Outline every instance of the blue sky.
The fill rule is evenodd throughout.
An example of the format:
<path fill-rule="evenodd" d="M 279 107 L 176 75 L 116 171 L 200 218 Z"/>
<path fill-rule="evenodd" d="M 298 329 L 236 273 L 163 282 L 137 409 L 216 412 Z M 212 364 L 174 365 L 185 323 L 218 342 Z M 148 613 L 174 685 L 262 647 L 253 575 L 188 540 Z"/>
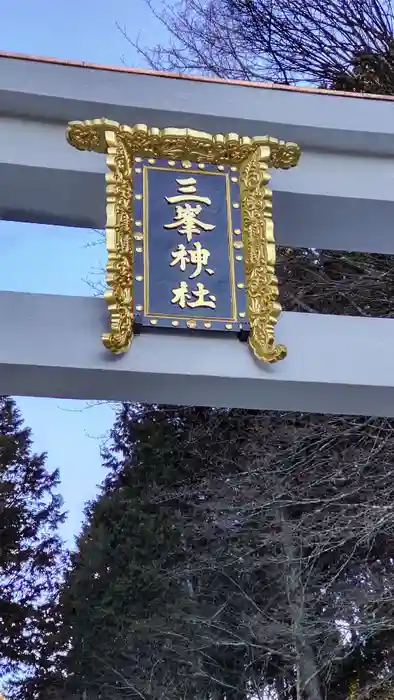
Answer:
<path fill-rule="evenodd" d="M 163 29 L 150 13 L 143 0 L 120 0 L 71 3 L 66 0 L 0 0 L 0 50 L 114 65 L 142 66 L 141 59 L 116 28 L 116 22 L 125 27 L 132 40 L 139 36 L 142 43 L 151 45 L 163 39 Z M 60 469 L 62 482 L 61 490 L 69 516 L 62 533 L 68 544 L 72 546 L 74 537 L 79 531 L 84 503 L 93 496 L 104 474 L 100 459 L 100 446 L 113 422 L 113 407 L 106 405 L 89 406 L 81 402 L 50 399 L 20 398 L 18 402 L 27 424 L 32 428 L 36 450 L 48 452 L 48 467 Z M 94 245 L 101 238 L 97 231 L 0 222 L 0 289 L 4 290 L 89 296 L 93 293 L 85 279 L 93 279 L 104 265 L 105 253 L 102 245 Z"/>

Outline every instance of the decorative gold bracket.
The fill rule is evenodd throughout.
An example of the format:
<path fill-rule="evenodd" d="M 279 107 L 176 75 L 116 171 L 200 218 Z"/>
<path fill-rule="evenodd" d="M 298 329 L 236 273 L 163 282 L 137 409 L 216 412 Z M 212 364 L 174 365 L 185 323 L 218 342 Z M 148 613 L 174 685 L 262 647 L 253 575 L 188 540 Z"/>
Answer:
<path fill-rule="evenodd" d="M 241 137 L 236 134 L 214 135 L 188 129 L 169 128 L 165 129 L 149 128 L 145 125 L 127 126 L 105 119 L 69 122 L 66 139 L 74 148 L 107 154 L 108 171 L 106 178 L 107 202 L 106 236 L 108 255 L 105 298 L 107 302 L 110 316 L 110 332 L 102 335 L 104 346 L 114 353 L 122 353 L 129 349 L 133 335 L 133 280 L 132 239 L 133 231 L 132 198 L 132 160 L 134 155 L 175 160 L 236 165 L 240 170 L 240 177 L 246 288 L 251 348 L 258 359 L 271 363 L 283 359 L 287 353 L 285 346 L 275 344 L 274 329 L 280 313 L 278 282 L 275 272 L 276 253 L 272 215 L 272 192 L 267 186 L 270 179 L 268 168 L 287 169 L 297 165 L 301 151 L 297 144 L 280 141 L 271 137 Z"/>

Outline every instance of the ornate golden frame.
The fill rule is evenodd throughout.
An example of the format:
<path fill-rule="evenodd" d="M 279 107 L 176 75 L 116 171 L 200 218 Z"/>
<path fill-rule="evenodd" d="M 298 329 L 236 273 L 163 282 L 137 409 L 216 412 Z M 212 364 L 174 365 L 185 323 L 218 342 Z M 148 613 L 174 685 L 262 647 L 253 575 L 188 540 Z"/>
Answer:
<path fill-rule="evenodd" d="M 274 329 L 280 313 L 278 282 L 275 272 L 276 253 L 272 215 L 272 192 L 267 186 L 270 179 L 269 167 L 287 169 L 297 165 L 301 151 L 297 144 L 280 141 L 269 136 L 249 138 L 235 134 L 215 135 L 188 129 L 161 129 L 139 124 L 132 127 L 105 119 L 69 122 L 66 139 L 74 148 L 107 154 L 108 171 L 106 176 L 107 210 L 106 235 L 108 255 L 105 298 L 107 302 L 110 316 L 110 332 L 102 335 L 104 346 L 114 353 L 124 353 L 130 346 L 133 335 L 133 303 L 132 294 L 133 280 L 132 237 L 133 233 L 132 202 L 132 160 L 134 155 L 200 163 L 229 164 L 239 167 L 240 174 L 246 289 L 251 348 L 258 359 L 271 363 L 283 359 L 287 353 L 285 346 L 275 344 Z"/>

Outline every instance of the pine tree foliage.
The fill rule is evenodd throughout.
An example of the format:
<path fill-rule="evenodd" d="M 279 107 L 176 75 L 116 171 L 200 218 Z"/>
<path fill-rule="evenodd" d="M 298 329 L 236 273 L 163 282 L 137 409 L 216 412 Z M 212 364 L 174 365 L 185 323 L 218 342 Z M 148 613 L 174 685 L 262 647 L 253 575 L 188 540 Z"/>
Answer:
<path fill-rule="evenodd" d="M 34 454 L 30 429 L 25 426 L 14 401 L 8 397 L 0 397 L 0 673 L 4 674 L 34 668 L 39 662 L 44 639 L 50 628 L 47 618 L 47 610 L 62 563 L 62 549 L 57 529 L 63 518 L 61 510 L 62 503 L 57 491 L 59 480 L 58 471 L 47 471 L 45 454 Z"/>
<path fill-rule="evenodd" d="M 322 423 L 316 416 L 166 407 L 124 407 L 120 410 L 112 435 L 112 445 L 104 458 L 109 471 L 100 497 L 87 508 L 85 525 L 61 600 L 72 644 L 65 663 L 69 677 L 60 697 L 117 698 L 189 698 L 245 700 L 255 694 L 288 700 L 295 698 L 342 700 L 349 697 L 352 682 L 358 681 L 358 696 L 378 690 L 390 681 L 393 643 L 394 533 L 392 423 L 361 419 L 334 418 Z"/>

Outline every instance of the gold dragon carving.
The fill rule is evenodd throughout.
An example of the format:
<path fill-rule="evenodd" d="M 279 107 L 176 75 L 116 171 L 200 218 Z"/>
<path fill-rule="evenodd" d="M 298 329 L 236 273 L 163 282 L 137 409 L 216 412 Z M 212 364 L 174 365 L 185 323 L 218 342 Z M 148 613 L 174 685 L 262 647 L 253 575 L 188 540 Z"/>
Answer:
<path fill-rule="evenodd" d="M 272 211 L 272 192 L 267 186 L 270 179 L 268 168 L 288 169 L 297 165 L 300 155 L 300 147 L 294 143 L 280 141 L 271 137 L 241 137 L 236 134 L 214 135 L 189 129 L 161 129 L 140 124 L 130 127 L 104 118 L 80 122 L 70 122 L 67 132 L 68 143 L 78 149 L 107 154 L 107 215 L 106 236 L 108 255 L 105 297 L 110 315 L 110 331 L 102 336 L 105 347 L 115 353 L 125 352 L 130 346 L 133 334 L 132 213 L 132 163 L 133 155 L 193 162 L 236 165 L 240 170 L 241 200 L 243 227 L 246 290 L 250 328 L 250 345 L 256 358 L 269 363 L 277 362 L 286 356 L 286 347 L 275 343 L 275 326 L 281 311 L 277 278 L 275 274 L 275 259 L 276 255 Z"/>

